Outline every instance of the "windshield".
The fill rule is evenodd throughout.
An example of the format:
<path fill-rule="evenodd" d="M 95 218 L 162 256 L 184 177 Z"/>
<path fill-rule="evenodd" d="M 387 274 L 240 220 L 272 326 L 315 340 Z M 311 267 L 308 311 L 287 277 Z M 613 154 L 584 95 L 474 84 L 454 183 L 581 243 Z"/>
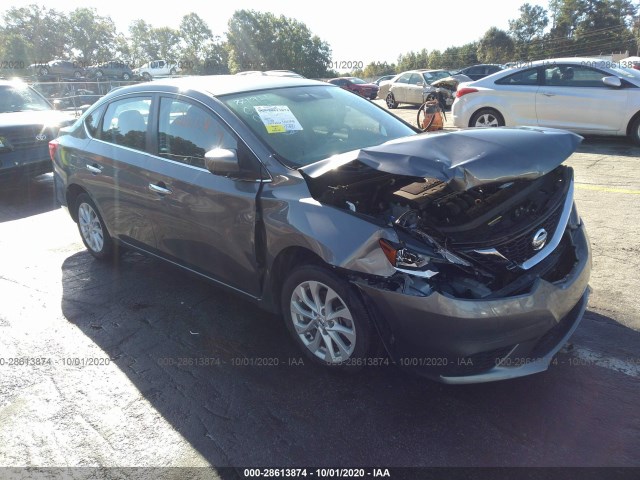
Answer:
<path fill-rule="evenodd" d="M 274 151 L 283 162 L 293 167 L 305 166 L 336 154 L 380 144 L 393 139 L 414 134 L 417 132 L 393 115 L 376 106 L 369 101 L 340 88 L 328 86 L 305 86 L 221 96 L 221 100 L 239 117 Z"/>
<path fill-rule="evenodd" d="M 430 84 L 438 80 L 449 77 L 451 76 L 450 72 L 446 71 L 435 71 L 433 72 L 423 72 L 423 78 L 425 79 L 426 83 Z"/>
<path fill-rule="evenodd" d="M 31 111 L 52 110 L 51 105 L 41 96 L 27 85 L 6 85 L 0 87 L 0 113 L 16 112 L 23 111 Z"/>

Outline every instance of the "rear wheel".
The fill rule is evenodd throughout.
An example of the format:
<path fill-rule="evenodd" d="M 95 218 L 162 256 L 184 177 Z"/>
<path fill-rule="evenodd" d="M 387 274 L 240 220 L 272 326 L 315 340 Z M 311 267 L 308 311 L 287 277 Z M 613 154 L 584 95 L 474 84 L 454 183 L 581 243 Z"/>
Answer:
<path fill-rule="evenodd" d="M 484 108 L 477 111 L 471 118 L 469 125 L 471 127 L 495 127 L 504 126 L 505 124 L 503 117 L 495 110 L 490 108 Z"/>
<path fill-rule="evenodd" d="M 122 76 L 123 80 L 127 81 L 130 80 L 131 77 L 129 73 L 125 72 Z"/>
<path fill-rule="evenodd" d="M 170 72 L 170 75 L 176 75 L 176 69 L 174 68 L 172 68 Z"/>
<path fill-rule="evenodd" d="M 104 223 L 94 203 L 88 195 L 83 192 L 76 200 L 76 212 L 78 227 L 83 243 L 91 254 L 96 258 L 102 260 L 113 258 L 114 250 L 114 243 L 108 232 Z"/>
<path fill-rule="evenodd" d="M 41 67 L 39 70 L 40 77 L 41 76 L 47 76 L 49 73 L 49 71 L 47 67 Z"/>
<path fill-rule="evenodd" d="M 142 76 L 145 81 L 149 81 L 153 78 L 151 76 L 148 72 L 144 72 L 142 75 Z"/>
<path fill-rule="evenodd" d="M 364 306 L 351 285 L 325 268 L 313 264 L 296 268 L 286 280 L 283 287 L 281 301 L 283 313 L 287 328 L 296 342 L 307 357 L 316 363 L 335 370 L 354 372 L 360 370 L 366 363 L 365 359 L 370 355 L 375 334 L 372 322 Z"/>
<path fill-rule="evenodd" d="M 636 145 L 640 146 L 640 115 L 638 115 L 632 124 L 630 131 L 630 135 L 631 139 Z"/>
<path fill-rule="evenodd" d="M 82 72 L 81 72 L 77 70 L 74 72 L 74 76 L 77 80 L 78 79 L 82 77 Z"/>
<path fill-rule="evenodd" d="M 389 109 L 393 109 L 397 108 L 398 104 L 399 103 L 395 101 L 395 98 L 392 92 L 389 92 L 387 96 L 386 97 L 386 104 Z"/>

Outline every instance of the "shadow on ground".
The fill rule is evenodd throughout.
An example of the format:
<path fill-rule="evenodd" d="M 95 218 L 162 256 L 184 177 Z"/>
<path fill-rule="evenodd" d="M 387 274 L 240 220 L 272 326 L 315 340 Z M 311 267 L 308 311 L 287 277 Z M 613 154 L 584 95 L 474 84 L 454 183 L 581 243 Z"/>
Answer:
<path fill-rule="evenodd" d="M 393 366 L 369 369 L 356 376 L 335 376 L 309 364 L 299 365 L 300 356 L 279 318 L 265 313 L 245 300 L 152 259 L 128 252 L 116 266 L 96 262 L 83 252 L 67 258 L 62 267 L 62 309 L 67 321 L 74 323 L 112 359 L 151 404 L 186 439 L 214 466 L 522 466 L 579 466 L 640 465 L 637 449 L 640 420 L 637 414 L 638 380 L 603 368 L 571 365 L 566 354 L 546 373 L 513 381 L 462 387 L 446 386 L 405 374 Z M 599 322 L 619 324 L 589 312 L 592 333 L 597 336 Z M 626 328 L 624 335 L 637 346 L 639 334 Z"/>

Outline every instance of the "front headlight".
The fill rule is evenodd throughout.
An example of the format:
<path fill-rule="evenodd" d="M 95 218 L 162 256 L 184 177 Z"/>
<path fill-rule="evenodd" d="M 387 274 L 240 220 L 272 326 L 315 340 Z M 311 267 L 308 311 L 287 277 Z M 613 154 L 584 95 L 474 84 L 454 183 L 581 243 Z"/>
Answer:
<path fill-rule="evenodd" d="M 404 247 L 399 247 L 384 239 L 380 239 L 379 244 L 386 257 L 394 268 L 398 271 L 422 277 L 429 278 L 439 273 L 431 263 L 432 258 Z"/>

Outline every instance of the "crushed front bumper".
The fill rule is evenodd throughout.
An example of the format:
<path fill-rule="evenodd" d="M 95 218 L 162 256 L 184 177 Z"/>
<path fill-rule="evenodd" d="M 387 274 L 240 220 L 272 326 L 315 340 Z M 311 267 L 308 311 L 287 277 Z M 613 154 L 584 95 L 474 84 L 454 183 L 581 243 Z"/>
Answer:
<path fill-rule="evenodd" d="M 577 260 L 568 274 L 561 280 L 552 283 L 538 278 L 527 294 L 495 299 L 458 299 L 434 291 L 427 295 L 412 295 L 361 282 L 357 283 L 370 307 L 388 351 L 395 362 L 420 374 L 447 383 L 461 384 L 495 381 L 528 375 L 546 370 L 554 356 L 576 329 L 586 308 L 589 295 L 588 283 L 591 269 L 591 251 L 583 223 L 574 230 L 568 230 Z"/>

